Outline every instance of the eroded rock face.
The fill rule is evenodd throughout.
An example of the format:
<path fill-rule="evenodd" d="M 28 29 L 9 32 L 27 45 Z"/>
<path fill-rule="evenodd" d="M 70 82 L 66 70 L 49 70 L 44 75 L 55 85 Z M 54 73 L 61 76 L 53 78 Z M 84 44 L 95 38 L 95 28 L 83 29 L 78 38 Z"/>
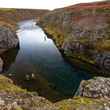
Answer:
<path fill-rule="evenodd" d="M 106 98 L 110 98 L 110 78 L 98 77 L 96 77 L 96 78 L 85 81 L 82 81 L 80 86 L 77 92 L 78 95 L 86 97 L 95 98 L 100 98 L 98 97 L 102 98 L 102 97 Z"/>
<path fill-rule="evenodd" d="M 73 27 L 73 31 L 71 33 L 72 35 L 66 39 L 69 39 L 67 40 L 63 43 L 62 49 L 63 48 L 65 53 L 68 55 L 68 52 L 71 52 L 71 55 L 76 57 L 76 59 L 78 55 L 82 61 L 83 60 L 89 63 L 91 63 L 99 68 L 99 72 L 101 69 L 101 72 L 105 73 L 109 73 L 110 71 L 110 42 L 109 44 L 110 38 L 110 22 L 109 20 L 110 16 L 106 15 L 107 16 L 103 15 L 100 16 L 96 15 L 84 15 L 86 16 L 82 16 L 79 18 L 75 17 L 78 19 L 72 18 L 74 19 L 72 29 Z"/>
<path fill-rule="evenodd" d="M 17 46 L 19 42 L 18 38 L 17 37 L 16 32 L 14 32 L 11 28 L 4 26 L 0 26 L 0 54 L 7 50 L 11 48 L 13 48 L 17 47 Z"/>
<path fill-rule="evenodd" d="M 110 33 L 110 2 L 97 2 L 93 3 L 79 4 L 64 8 L 54 10 L 46 15 L 41 19 L 41 22 L 42 26 L 46 32 L 50 34 L 52 38 L 55 42 L 58 48 L 63 50 L 65 56 L 69 56 L 68 57 L 74 65 L 74 59 L 79 59 L 79 61 L 87 62 L 87 64 L 94 65 L 95 68 L 96 66 L 99 74 L 100 72 L 100 75 L 107 74 L 105 75 L 110 75 L 110 59 Z"/>

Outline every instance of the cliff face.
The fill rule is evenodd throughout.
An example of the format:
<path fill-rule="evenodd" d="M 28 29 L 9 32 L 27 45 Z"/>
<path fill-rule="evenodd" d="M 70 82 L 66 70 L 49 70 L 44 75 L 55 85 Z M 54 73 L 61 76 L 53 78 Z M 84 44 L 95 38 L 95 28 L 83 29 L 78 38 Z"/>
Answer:
<path fill-rule="evenodd" d="M 5 22 L 0 21 L 0 54 L 1 54 L 5 51 L 10 49 L 13 48 L 17 47 L 19 43 L 18 37 L 17 37 L 14 25 L 12 25 L 8 23 L 8 24 Z"/>
<path fill-rule="evenodd" d="M 110 2 L 95 2 L 93 3 L 87 3 L 75 5 L 68 7 L 63 8 L 54 10 L 54 11 L 47 13 L 40 21 L 41 24 L 44 29 L 47 33 L 51 35 L 52 38 L 55 42 L 57 46 L 63 50 L 65 55 L 73 62 L 74 62 L 74 59 L 78 59 L 81 61 L 89 63 L 90 65 L 94 65 L 95 68 L 102 73 L 107 74 L 110 72 Z"/>
<path fill-rule="evenodd" d="M 85 80 L 81 82 L 80 86 L 77 92 L 77 95 L 85 97 L 94 98 L 100 98 L 98 97 L 103 98 L 101 97 L 106 98 L 110 98 L 110 87 L 109 89 L 110 85 L 110 78 L 98 77 L 93 77 L 95 78 L 91 79 L 85 81 Z"/>

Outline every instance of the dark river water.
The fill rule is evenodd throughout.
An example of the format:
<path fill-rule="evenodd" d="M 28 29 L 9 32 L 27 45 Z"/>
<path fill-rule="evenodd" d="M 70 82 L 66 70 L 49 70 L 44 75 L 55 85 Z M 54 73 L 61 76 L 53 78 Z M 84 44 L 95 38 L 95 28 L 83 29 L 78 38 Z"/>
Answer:
<path fill-rule="evenodd" d="M 7 73 L 11 73 L 8 75 L 12 76 L 17 84 L 21 85 L 22 87 L 32 91 L 37 91 L 39 95 L 43 96 L 53 101 L 59 100 L 64 98 L 71 97 L 73 96 L 78 88 L 81 81 L 87 79 L 88 79 L 92 76 L 89 76 L 87 72 L 85 71 L 80 70 L 73 67 L 67 62 L 64 59 L 52 40 L 48 38 L 44 32 L 39 26 L 35 25 L 36 23 L 33 20 L 21 22 L 18 24 L 19 28 L 19 29 L 17 32 L 17 34 L 19 38 L 20 44 L 20 48 L 18 52 L 14 52 L 16 53 L 16 57 L 11 54 L 12 56 L 10 57 L 15 57 L 13 63 L 12 61 L 10 65 L 7 69 Z"/>

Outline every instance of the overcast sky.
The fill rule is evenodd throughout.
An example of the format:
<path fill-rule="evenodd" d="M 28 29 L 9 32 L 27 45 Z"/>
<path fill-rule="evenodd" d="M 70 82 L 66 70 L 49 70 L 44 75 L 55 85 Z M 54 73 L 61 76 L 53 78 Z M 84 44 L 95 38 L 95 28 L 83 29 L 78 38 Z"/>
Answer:
<path fill-rule="evenodd" d="M 51 9 L 52 10 L 53 9 L 62 7 L 75 4 L 78 3 L 89 2 L 98 1 L 102 1 L 100 0 L 0 0 L 0 7 L 3 8 L 25 8 L 40 9 Z"/>

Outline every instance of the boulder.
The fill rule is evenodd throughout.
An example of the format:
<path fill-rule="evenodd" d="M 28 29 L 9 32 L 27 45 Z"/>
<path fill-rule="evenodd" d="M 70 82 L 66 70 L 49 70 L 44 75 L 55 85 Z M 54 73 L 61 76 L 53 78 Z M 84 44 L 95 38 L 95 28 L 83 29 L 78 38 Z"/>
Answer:
<path fill-rule="evenodd" d="M 77 95 L 86 97 L 95 98 L 110 98 L 110 78 L 98 77 L 85 81 L 82 81 L 79 88 L 77 92 Z"/>
<path fill-rule="evenodd" d="M 7 50 L 11 48 L 13 48 L 17 47 L 19 42 L 18 38 L 16 34 L 16 32 L 15 32 L 10 28 L 6 26 L 0 26 L 0 54 Z"/>

